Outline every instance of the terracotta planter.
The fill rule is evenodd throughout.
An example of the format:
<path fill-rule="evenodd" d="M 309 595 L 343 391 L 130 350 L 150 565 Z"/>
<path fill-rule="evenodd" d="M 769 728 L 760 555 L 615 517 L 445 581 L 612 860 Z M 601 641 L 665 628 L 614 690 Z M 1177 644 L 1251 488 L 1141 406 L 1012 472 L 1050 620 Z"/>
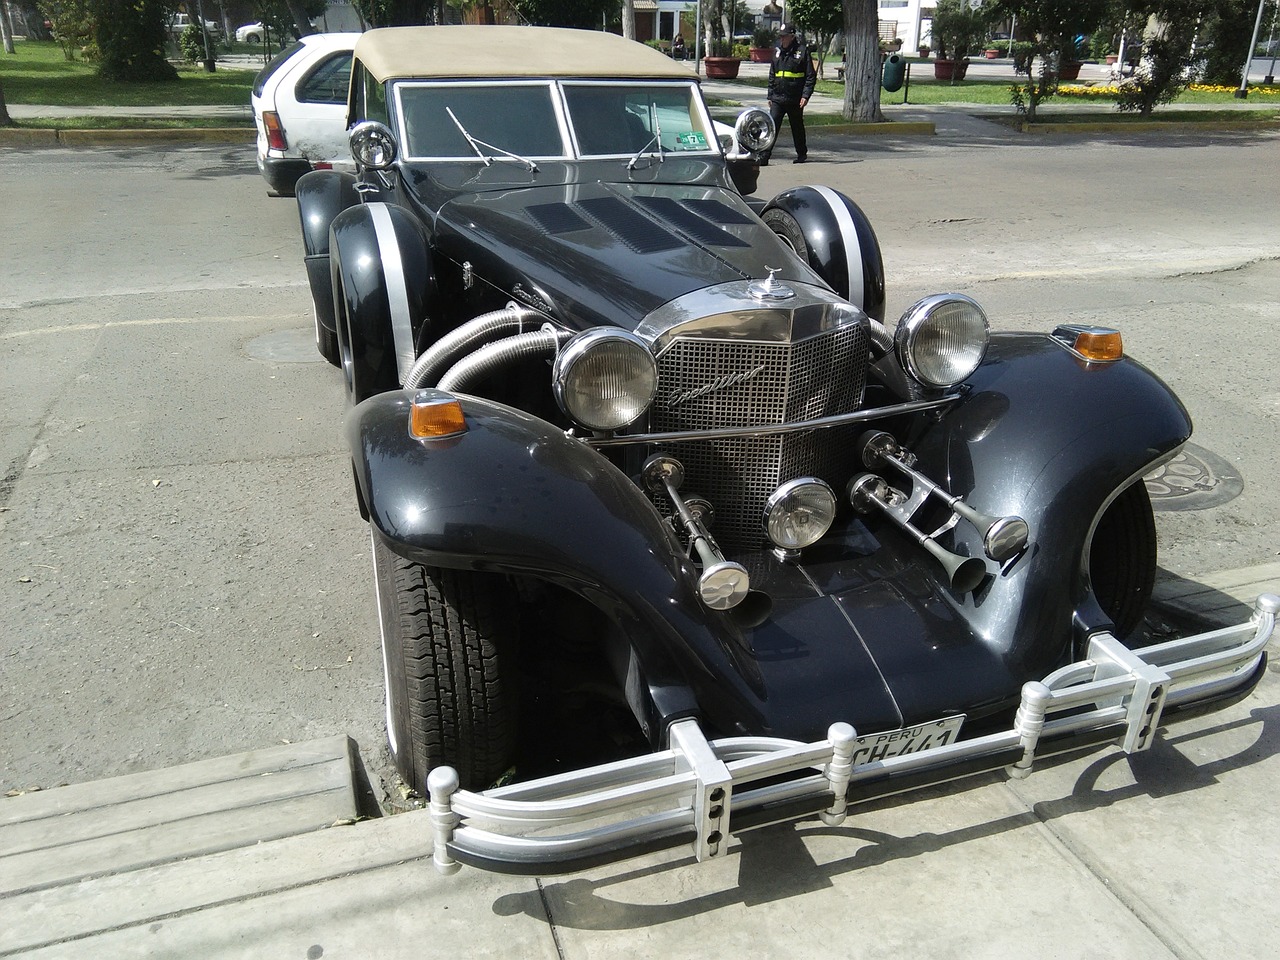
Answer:
<path fill-rule="evenodd" d="M 1058 72 L 1058 79 L 1064 81 L 1073 81 L 1078 79 L 1082 63 L 1077 61 L 1067 61 L 1060 64 Z"/>
<path fill-rule="evenodd" d="M 984 51 L 986 59 L 996 59 L 999 55 L 999 50 L 992 48 L 991 49 L 987 49 Z"/>
<path fill-rule="evenodd" d="M 751 63 L 767 63 L 771 62 L 773 49 L 768 47 L 764 48 L 753 48 L 749 50 Z"/>
<path fill-rule="evenodd" d="M 920 46 L 918 49 L 918 55 L 922 58 L 928 58 L 931 52 L 931 48 L 927 46 Z"/>
<path fill-rule="evenodd" d="M 703 61 L 707 79 L 735 79 L 739 76 L 740 64 L 739 59 L 734 57 L 706 57 Z"/>
<path fill-rule="evenodd" d="M 1114 55 L 1105 55 L 1105 63 L 1108 65 L 1114 65 L 1118 60 L 1118 55 L 1112 54 Z"/>
<path fill-rule="evenodd" d="M 934 64 L 935 80 L 963 80 L 967 72 L 968 60 L 958 61 L 953 60 L 935 59 Z"/>

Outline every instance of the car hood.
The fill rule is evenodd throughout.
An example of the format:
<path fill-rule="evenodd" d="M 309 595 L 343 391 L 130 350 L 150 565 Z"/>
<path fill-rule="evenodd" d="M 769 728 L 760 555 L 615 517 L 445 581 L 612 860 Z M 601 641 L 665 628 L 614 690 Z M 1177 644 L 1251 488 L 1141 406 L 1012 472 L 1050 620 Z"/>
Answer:
<path fill-rule="evenodd" d="M 753 212 L 736 192 L 717 185 L 615 183 L 596 181 L 519 188 L 452 199 L 439 208 L 435 224 L 435 252 L 459 263 L 470 262 L 474 275 L 577 329 L 608 323 L 634 328 L 654 309 L 675 298 L 714 284 L 768 277 L 769 268 L 780 269 L 780 278 L 824 285 Z"/>

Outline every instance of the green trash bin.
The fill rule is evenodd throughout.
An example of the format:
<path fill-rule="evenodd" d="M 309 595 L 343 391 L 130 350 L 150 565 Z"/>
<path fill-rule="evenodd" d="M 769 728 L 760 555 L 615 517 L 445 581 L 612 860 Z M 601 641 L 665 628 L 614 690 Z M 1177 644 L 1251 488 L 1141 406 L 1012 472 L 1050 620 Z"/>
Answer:
<path fill-rule="evenodd" d="M 885 90 L 892 93 L 901 89 L 904 81 L 906 65 L 906 60 L 900 55 L 895 53 L 888 56 L 885 60 L 883 71 L 882 85 Z"/>

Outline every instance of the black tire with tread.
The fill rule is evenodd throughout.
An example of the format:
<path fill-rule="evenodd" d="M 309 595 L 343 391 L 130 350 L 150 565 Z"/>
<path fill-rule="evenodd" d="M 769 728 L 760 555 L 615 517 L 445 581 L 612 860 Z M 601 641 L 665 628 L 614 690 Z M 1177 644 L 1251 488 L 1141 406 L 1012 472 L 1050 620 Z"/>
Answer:
<path fill-rule="evenodd" d="M 777 235 L 807 264 L 813 267 L 815 263 L 815 258 L 805 238 L 800 223 L 789 213 L 779 208 L 771 208 L 764 211 L 761 219 Z"/>
<path fill-rule="evenodd" d="M 516 620 L 513 602 L 499 588 L 504 581 L 492 575 L 429 567 L 401 558 L 374 537 L 373 551 L 379 598 L 384 661 L 386 669 L 388 716 L 396 769 L 407 785 L 425 797 L 429 770 L 444 763 L 457 769 L 463 789 L 483 789 L 499 779 L 510 767 L 516 742 L 518 707 Z"/>
<path fill-rule="evenodd" d="M 1152 506 L 1144 483 L 1139 480 L 1128 487 L 1107 509 L 1095 530 L 1090 551 L 1089 575 L 1098 603 L 1115 624 L 1117 638 L 1123 639 L 1135 633 L 1142 625 L 1144 613 L 1152 595 L 1157 559 L 1157 543 Z"/>

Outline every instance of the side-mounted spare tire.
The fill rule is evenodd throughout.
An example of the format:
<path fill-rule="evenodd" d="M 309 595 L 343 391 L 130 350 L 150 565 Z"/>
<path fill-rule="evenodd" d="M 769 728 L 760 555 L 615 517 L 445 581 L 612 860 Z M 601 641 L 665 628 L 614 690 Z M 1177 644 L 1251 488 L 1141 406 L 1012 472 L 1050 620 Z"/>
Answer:
<path fill-rule="evenodd" d="M 783 192 L 769 202 L 761 213 L 762 220 L 838 294 L 863 310 L 868 316 L 883 323 L 885 308 L 885 283 L 883 262 L 877 238 L 866 214 L 847 196 L 826 186 L 802 186 Z"/>
<path fill-rule="evenodd" d="M 377 394 L 399 388 L 413 365 L 428 319 L 435 311 L 437 291 L 428 238 L 420 221 L 401 207 L 379 202 L 361 204 L 343 211 L 332 222 L 329 241 L 332 291 L 339 356 L 348 398 L 353 405 Z"/>
<path fill-rule="evenodd" d="M 500 588 L 506 582 L 494 575 L 429 567 L 405 559 L 394 553 L 373 535 L 373 553 L 386 687 L 388 740 L 398 773 L 407 785 L 426 797 L 428 772 L 438 765 L 454 766 L 464 789 L 482 790 L 498 780 L 510 767 L 515 751 L 519 702 L 516 670 L 518 640 L 514 606 Z"/>
<path fill-rule="evenodd" d="M 329 251 L 330 227 L 334 218 L 344 210 L 357 205 L 360 199 L 356 187 L 357 179 L 350 174 L 332 170 L 320 170 L 306 174 L 298 180 L 295 190 L 298 205 L 304 248 L 304 258 L 313 304 L 313 319 L 318 350 L 327 361 L 335 366 L 340 364 L 336 330 Z"/>

